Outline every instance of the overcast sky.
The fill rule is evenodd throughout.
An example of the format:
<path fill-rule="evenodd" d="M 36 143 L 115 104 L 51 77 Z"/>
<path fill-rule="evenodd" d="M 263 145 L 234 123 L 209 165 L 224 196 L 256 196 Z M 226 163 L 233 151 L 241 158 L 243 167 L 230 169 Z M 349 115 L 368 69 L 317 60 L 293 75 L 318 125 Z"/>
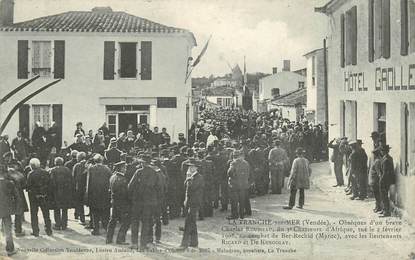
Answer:
<path fill-rule="evenodd" d="M 82 10 L 90 10 L 96 6 L 111 6 L 113 10 L 123 11 L 167 25 L 184 28 L 193 32 L 198 43 L 197 47 L 193 49 L 193 57 L 197 56 L 210 34 L 212 38 L 208 49 L 200 64 L 195 68 L 193 76 L 222 75 L 229 72 L 227 61 L 232 65 L 238 63 L 243 70 L 243 57 L 246 56 L 248 72 L 263 72 L 270 73 L 273 67 L 278 67 L 281 71 L 283 59 L 290 59 L 292 69 L 297 69 L 305 67 L 305 59 L 302 55 L 311 50 L 322 47 L 323 39 L 327 33 L 328 24 L 325 16 L 314 12 L 314 7 L 323 5 L 329 0 L 15 0 L 15 22 L 67 11 Z"/>

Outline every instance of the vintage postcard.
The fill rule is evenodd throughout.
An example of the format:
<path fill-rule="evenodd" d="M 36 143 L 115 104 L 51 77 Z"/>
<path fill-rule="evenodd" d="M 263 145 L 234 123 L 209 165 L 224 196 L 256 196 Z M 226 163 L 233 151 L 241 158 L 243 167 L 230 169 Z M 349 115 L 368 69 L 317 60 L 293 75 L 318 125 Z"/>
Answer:
<path fill-rule="evenodd" d="M 0 0 L 0 259 L 317 259 L 415 259 L 415 0 L 56 0 Z"/>

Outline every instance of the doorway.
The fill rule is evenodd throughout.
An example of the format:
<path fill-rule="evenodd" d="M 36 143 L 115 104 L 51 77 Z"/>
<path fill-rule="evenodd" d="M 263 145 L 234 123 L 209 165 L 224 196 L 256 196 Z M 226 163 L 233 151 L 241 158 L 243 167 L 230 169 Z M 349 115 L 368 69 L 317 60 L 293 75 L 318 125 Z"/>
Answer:
<path fill-rule="evenodd" d="M 124 132 L 125 134 L 129 128 L 130 127 L 132 127 L 133 132 L 136 132 L 137 122 L 137 114 L 135 113 L 122 113 L 118 114 L 118 133 Z"/>

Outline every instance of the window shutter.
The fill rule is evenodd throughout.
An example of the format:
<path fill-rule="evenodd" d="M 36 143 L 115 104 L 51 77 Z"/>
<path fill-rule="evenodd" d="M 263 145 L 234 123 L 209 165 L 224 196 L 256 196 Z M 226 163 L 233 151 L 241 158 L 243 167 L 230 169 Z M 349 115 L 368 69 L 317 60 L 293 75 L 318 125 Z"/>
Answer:
<path fill-rule="evenodd" d="M 382 0 L 382 56 L 386 59 L 390 58 L 390 39 L 391 35 L 390 28 L 390 0 Z"/>
<path fill-rule="evenodd" d="M 103 79 L 106 80 L 114 80 L 114 76 L 115 72 L 114 73 L 115 55 L 115 42 L 113 41 L 105 41 L 104 44 L 104 72 Z"/>
<path fill-rule="evenodd" d="M 351 50 L 351 64 L 356 66 L 357 62 L 357 16 L 357 7 L 355 6 L 351 8 L 349 18 L 350 16 L 350 31 L 351 33 L 350 38 L 351 42 L 350 46 Z"/>
<path fill-rule="evenodd" d="M 54 78 L 57 79 L 63 79 L 65 75 L 65 41 L 59 40 L 54 42 Z"/>
<path fill-rule="evenodd" d="M 152 78 L 152 42 L 150 41 L 142 41 L 141 44 L 141 80 L 151 80 Z"/>
<path fill-rule="evenodd" d="M 17 75 L 18 79 L 27 79 L 28 77 L 28 41 L 26 40 L 18 40 L 18 62 L 17 60 L 18 66 L 18 71 Z"/>
<path fill-rule="evenodd" d="M 29 136 L 29 118 L 30 114 L 29 113 L 30 106 L 27 104 L 23 104 L 19 109 L 19 131 L 21 131 L 24 137 L 28 138 Z"/>
<path fill-rule="evenodd" d="M 345 15 L 343 14 L 341 14 L 340 21 L 341 30 L 340 41 L 340 64 L 342 68 L 345 67 Z"/>
<path fill-rule="evenodd" d="M 374 3 L 374 54 L 375 52 L 374 57 L 376 59 L 382 57 L 382 0 L 375 0 Z"/>
<path fill-rule="evenodd" d="M 413 1 L 408 1 L 408 6 L 409 24 L 409 52 L 411 53 L 415 52 L 415 2 Z"/>
<path fill-rule="evenodd" d="M 408 39 L 408 0 L 402 0 L 400 1 L 401 5 L 401 55 L 405 56 L 408 55 L 408 48 L 409 44 Z"/>
<path fill-rule="evenodd" d="M 52 120 L 55 121 L 56 124 L 58 128 L 57 140 L 58 144 L 59 147 L 55 147 L 58 149 L 60 149 L 62 145 L 62 120 L 63 114 L 62 116 L 63 109 L 62 104 L 53 104 L 52 107 Z"/>
<path fill-rule="evenodd" d="M 368 25 L 369 23 L 368 38 L 368 58 L 369 62 L 373 62 L 374 60 L 374 0 L 368 0 L 369 5 L 368 9 L 369 15 Z"/>

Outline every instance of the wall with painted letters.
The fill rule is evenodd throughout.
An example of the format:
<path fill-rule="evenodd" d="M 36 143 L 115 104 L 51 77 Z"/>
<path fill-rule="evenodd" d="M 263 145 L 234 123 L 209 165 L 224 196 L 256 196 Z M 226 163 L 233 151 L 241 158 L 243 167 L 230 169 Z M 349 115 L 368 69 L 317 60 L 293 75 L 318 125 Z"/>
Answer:
<path fill-rule="evenodd" d="M 329 111 L 330 139 L 345 135 L 354 135 L 359 139 L 363 139 L 365 151 L 370 154 L 373 149 L 370 133 L 377 129 L 378 119 L 377 103 L 386 103 L 386 141 L 392 147 L 391 154 L 394 160 L 398 182 L 392 193 L 393 200 L 407 211 L 411 217 L 415 217 L 415 163 L 415 127 L 415 94 L 415 52 L 409 51 L 408 55 L 401 55 L 401 1 L 390 0 L 390 28 L 385 32 L 390 33 L 389 43 L 379 42 L 378 17 L 378 6 L 374 6 L 374 11 L 370 14 L 369 0 L 349 0 L 337 6 L 335 10 L 327 15 L 331 33 L 328 37 L 329 51 L 328 67 L 329 93 Z M 349 64 L 345 62 L 348 48 L 346 39 L 353 39 L 353 27 L 356 34 L 356 59 Z M 348 27 L 349 12 L 353 7 L 357 8 L 356 26 Z M 386 43 L 390 46 L 388 54 L 378 53 Z M 374 21 L 374 31 L 371 31 L 371 21 Z M 369 51 L 369 45 L 373 47 L 374 54 Z M 345 29 L 342 37 L 342 25 Z M 373 61 L 369 58 L 373 54 Z M 352 36 L 347 37 L 349 32 Z"/>

